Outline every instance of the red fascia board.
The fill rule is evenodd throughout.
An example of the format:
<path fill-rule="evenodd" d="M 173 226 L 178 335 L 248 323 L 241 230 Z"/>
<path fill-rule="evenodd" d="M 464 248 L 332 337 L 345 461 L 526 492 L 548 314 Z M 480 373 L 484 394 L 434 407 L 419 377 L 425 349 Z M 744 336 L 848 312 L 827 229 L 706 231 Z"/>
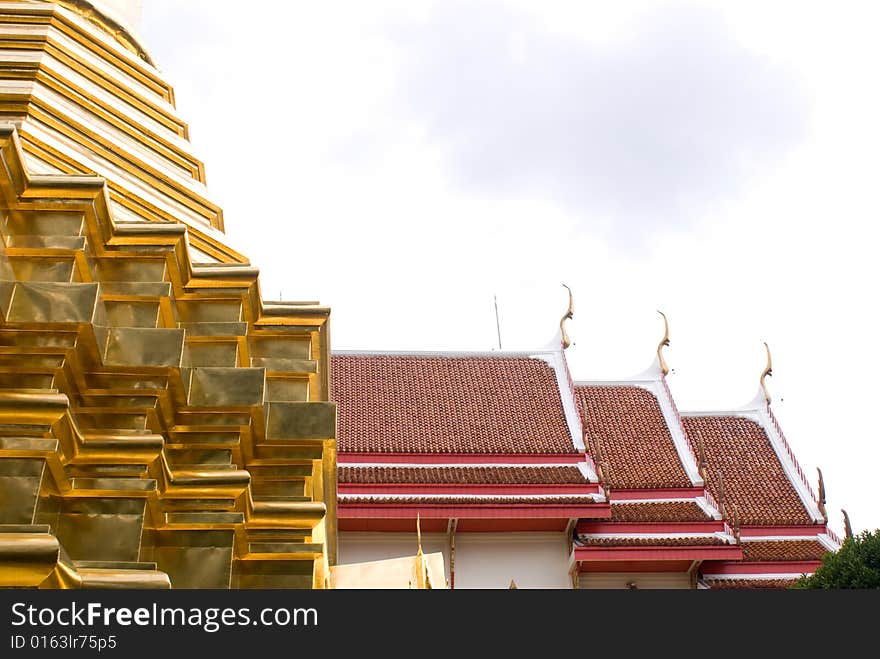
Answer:
<path fill-rule="evenodd" d="M 693 499 L 705 496 L 705 488 L 701 487 L 695 487 L 691 488 L 673 488 L 651 489 L 612 489 L 612 500 L 633 500 L 656 499 Z"/>
<path fill-rule="evenodd" d="M 584 453 L 558 454 L 543 454 L 535 453 L 513 454 L 464 454 L 442 453 L 349 453 L 338 452 L 337 457 L 337 464 L 343 466 L 348 464 L 371 463 L 387 465 L 400 464 L 422 464 L 426 465 L 439 464 L 563 464 L 586 463 Z"/>
<path fill-rule="evenodd" d="M 341 483 L 337 484 L 337 492 L 343 494 L 372 494 L 377 493 L 402 494 L 497 495 L 543 495 L 556 496 L 588 494 L 599 494 L 600 488 L 599 484 L 563 484 L 487 485 L 477 484 L 470 485 L 450 484 L 429 484 L 395 483 L 383 484 Z"/>
<path fill-rule="evenodd" d="M 742 525 L 740 529 L 742 538 L 755 537 L 778 536 L 801 536 L 820 535 L 828 532 L 825 524 L 820 525 L 798 526 L 771 526 L 749 525 Z"/>
<path fill-rule="evenodd" d="M 693 560 L 663 560 L 659 561 L 654 560 L 650 561 L 631 561 L 609 562 L 581 563 L 578 567 L 578 572 L 582 574 L 595 573 L 631 573 L 635 572 L 652 573 L 687 572 L 693 564 Z"/>
<path fill-rule="evenodd" d="M 533 518 L 503 519 L 499 518 L 465 519 L 458 518 L 456 527 L 458 533 L 499 533 L 522 532 L 555 532 L 562 533 L 567 527 L 569 518 Z M 412 533 L 415 526 L 415 516 L 404 518 L 369 519 L 365 518 L 341 518 L 338 522 L 338 531 L 343 532 L 399 532 Z M 421 524 L 422 532 L 446 532 L 449 527 L 449 520 L 445 518 L 431 519 L 422 517 Z"/>
<path fill-rule="evenodd" d="M 642 546 L 634 547 L 576 547 L 575 552 L 575 561 L 582 562 L 652 561 L 661 560 L 738 560 L 742 558 L 742 548 L 735 545 L 723 545 L 713 546 L 708 546 L 647 547 Z"/>
<path fill-rule="evenodd" d="M 520 518 L 611 518 L 610 505 L 603 503 L 580 506 L 547 504 L 537 505 L 512 504 L 508 505 L 488 504 L 467 504 L 443 505 L 405 502 L 390 504 L 351 504 L 340 501 L 337 507 L 337 517 L 342 518 L 405 518 L 414 517 L 417 513 L 423 518 L 507 518 L 511 519 Z"/>
<path fill-rule="evenodd" d="M 790 574 L 799 575 L 813 572 L 821 565 L 821 561 L 790 561 L 734 562 L 713 562 L 705 562 L 700 570 L 704 576 L 719 575 L 762 574 Z"/>
<path fill-rule="evenodd" d="M 570 520 L 566 518 L 550 518 L 488 519 L 466 519 L 458 518 L 456 525 L 456 533 L 483 533 L 536 532 L 556 532 L 561 533 L 565 531 Z"/>
<path fill-rule="evenodd" d="M 645 533 L 682 534 L 726 532 L 724 521 L 685 522 L 613 522 L 582 520 L 577 523 L 577 532 L 583 534 L 641 534 Z"/>

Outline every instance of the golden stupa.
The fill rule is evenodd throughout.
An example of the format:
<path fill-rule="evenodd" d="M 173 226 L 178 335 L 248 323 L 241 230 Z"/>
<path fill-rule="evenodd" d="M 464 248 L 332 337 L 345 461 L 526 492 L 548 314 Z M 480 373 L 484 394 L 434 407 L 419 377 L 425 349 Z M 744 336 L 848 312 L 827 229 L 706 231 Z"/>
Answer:
<path fill-rule="evenodd" d="M 222 211 L 206 196 L 203 164 L 192 154 L 185 124 L 175 111 L 172 92 L 125 21 L 125 2 L 39 1 L 0 2 L 0 158 L 0 512 L 0 586 L 134 588 L 322 588 L 328 586 L 336 552 L 336 409 L 328 400 L 328 309 L 314 302 L 268 302 L 261 299 L 257 269 L 224 242 Z"/>

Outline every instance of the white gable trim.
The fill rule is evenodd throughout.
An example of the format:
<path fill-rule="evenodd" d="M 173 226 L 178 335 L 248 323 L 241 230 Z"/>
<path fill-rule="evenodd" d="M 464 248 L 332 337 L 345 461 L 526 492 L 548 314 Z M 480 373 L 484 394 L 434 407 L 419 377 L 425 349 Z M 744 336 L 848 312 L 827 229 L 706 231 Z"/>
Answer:
<path fill-rule="evenodd" d="M 722 516 L 719 510 L 709 503 L 706 497 L 697 497 L 694 502 L 710 517 L 716 520 L 721 520 Z"/>
<path fill-rule="evenodd" d="M 575 448 L 580 451 L 586 451 L 583 439 L 583 428 L 577 406 L 566 371 L 563 353 L 559 351 L 533 353 L 530 357 L 544 361 L 550 365 L 556 375 L 557 385 L 570 437 Z M 591 479 L 595 481 L 597 477 L 594 473 Z"/>
<path fill-rule="evenodd" d="M 592 483 L 598 482 L 598 476 L 589 463 L 585 461 L 586 462 L 580 462 L 576 464 L 577 468 L 579 469 L 586 480 Z"/>
<path fill-rule="evenodd" d="M 840 545 L 830 536 L 826 534 L 820 534 L 816 539 L 825 547 L 830 551 L 836 551 L 840 549 Z"/>

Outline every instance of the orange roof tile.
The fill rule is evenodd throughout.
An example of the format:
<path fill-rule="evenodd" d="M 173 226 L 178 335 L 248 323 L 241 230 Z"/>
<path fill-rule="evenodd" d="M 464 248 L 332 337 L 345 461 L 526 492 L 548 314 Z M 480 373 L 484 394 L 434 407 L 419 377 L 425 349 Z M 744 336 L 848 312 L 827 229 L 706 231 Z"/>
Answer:
<path fill-rule="evenodd" d="M 731 579 L 706 579 L 705 582 L 711 589 L 784 589 L 788 588 L 795 583 L 796 579 L 775 578 L 767 579 L 729 578 Z"/>
<path fill-rule="evenodd" d="M 632 503 L 626 504 L 614 502 L 612 492 L 612 521 L 629 522 L 677 522 L 706 521 L 712 519 L 706 512 L 695 503 L 689 502 Z"/>
<path fill-rule="evenodd" d="M 764 429 L 756 421 L 736 416 L 692 416 L 683 418 L 684 427 L 693 440 L 699 432 L 704 444 L 708 470 L 707 488 L 720 503 L 720 495 L 717 472 L 722 472 L 727 507 L 737 506 L 742 524 L 769 525 L 788 525 L 811 524 L 812 520 L 784 471 Z"/>
<path fill-rule="evenodd" d="M 547 467 L 517 466 L 504 467 L 492 466 L 479 467 L 463 466 L 412 467 L 384 466 L 355 467 L 345 466 L 338 466 L 338 483 L 379 484 L 454 484 L 473 485 L 496 484 L 584 484 L 586 480 L 580 470 L 573 466 L 560 465 Z"/>
<path fill-rule="evenodd" d="M 640 537 L 614 536 L 610 537 L 590 537 L 580 538 L 583 544 L 589 546 L 632 546 L 665 547 L 698 546 L 711 546 L 728 544 L 724 539 L 716 536 L 710 537 L 652 537 L 648 538 Z"/>
<path fill-rule="evenodd" d="M 684 470 L 657 400 L 649 390 L 635 386 L 588 385 L 575 387 L 577 399 L 583 413 L 587 436 L 593 456 L 598 456 L 597 447 L 610 468 L 609 481 L 613 488 L 629 488 L 692 487 L 691 482 Z"/>
<path fill-rule="evenodd" d="M 546 362 L 526 357 L 334 354 L 331 359 L 331 400 L 338 402 L 338 447 L 340 452 L 466 453 L 575 453 L 564 415 L 554 370 Z"/>
<path fill-rule="evenodd" d="M 789 540 L 771 541 L 749 541 L 743 542 L 744 561 L 800 561 L 821 560 L 823 556 L 828 550 L 819 542 L 815 540 Z"/>

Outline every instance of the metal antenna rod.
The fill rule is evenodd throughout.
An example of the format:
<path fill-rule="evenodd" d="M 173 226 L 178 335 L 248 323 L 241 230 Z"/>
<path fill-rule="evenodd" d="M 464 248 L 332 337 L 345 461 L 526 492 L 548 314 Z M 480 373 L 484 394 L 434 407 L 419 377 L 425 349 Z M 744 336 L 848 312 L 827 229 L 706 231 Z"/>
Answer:
<path fill-rule="evenodd" d="M 497 295 L 493 295 L 494 301 L 495 312 L 496 320 L 496 325 L 498 342 L 498 346 L 499 350 L 502 350 L 501 336 L 500 329 L 500 323 L 498 310 Z"/>

